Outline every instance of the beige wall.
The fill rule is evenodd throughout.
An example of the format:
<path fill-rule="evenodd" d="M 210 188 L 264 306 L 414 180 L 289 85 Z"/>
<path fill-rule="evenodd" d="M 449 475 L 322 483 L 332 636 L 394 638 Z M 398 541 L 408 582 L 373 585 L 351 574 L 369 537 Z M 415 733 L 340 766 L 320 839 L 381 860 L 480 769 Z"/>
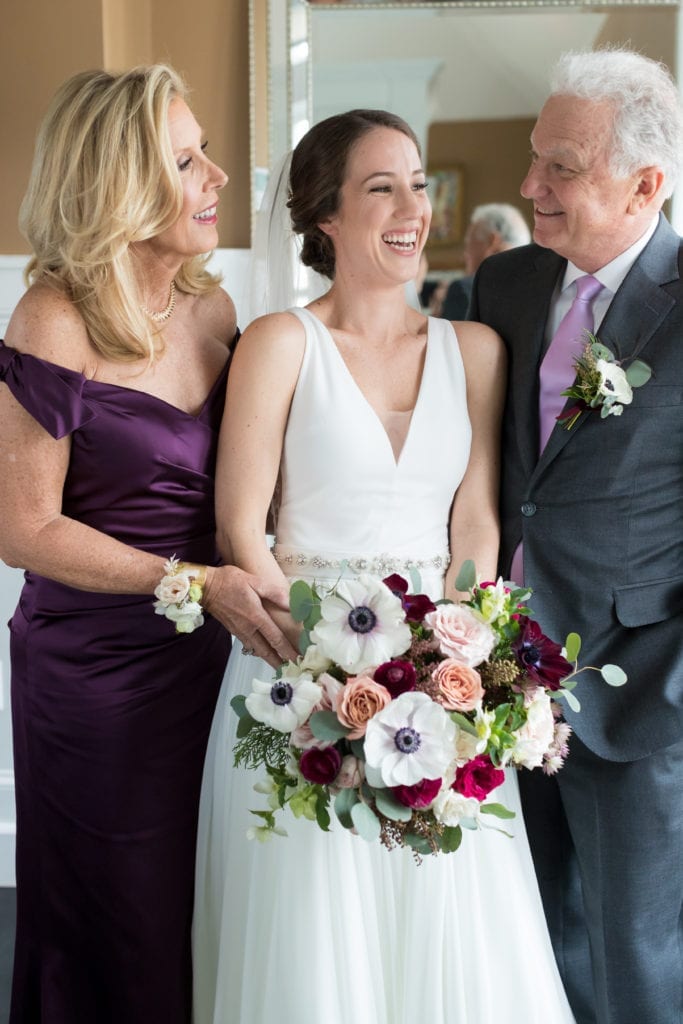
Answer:
<path fill-rule="evenodd" d="M 430 168 L 436 169 L 453 165 L 463 168 L 462 212 L 461 223 L 465 226 L 474 207 L 483 203 L 506 202 L 518 206 L 529 220 L 531 205 L 520 196 L 519 187 L 528 169 L 529 157 L 529 139 L 535 118 L 520 119 L 441 122 L 430 125 L 428 144 Z M 450 247 L 428 247 L 427 255 L 431 269 L 454 270 L 462 267 L 462 245 Z"/>
<path fill-rule="evenodd" d="M 231 176 L 221 211 L 220 246 L 242 248 L 250 243 L 248 0 L 130 0 L 29 0 L 7 0 L 3 5 L 0 39 L 0 128 L 2 147 L 0 226 L 0 253 L 26 253 L 27 247 L 16 226 L 19 205 L 28 176 L 37 126 L 55 89 L 69 75 L 88 68 L 103 67 L 119 70 L 142 62 L 167 61 L 182 72 L 192 90 L 191 104 L 209 139 L 210 154 Z"/>

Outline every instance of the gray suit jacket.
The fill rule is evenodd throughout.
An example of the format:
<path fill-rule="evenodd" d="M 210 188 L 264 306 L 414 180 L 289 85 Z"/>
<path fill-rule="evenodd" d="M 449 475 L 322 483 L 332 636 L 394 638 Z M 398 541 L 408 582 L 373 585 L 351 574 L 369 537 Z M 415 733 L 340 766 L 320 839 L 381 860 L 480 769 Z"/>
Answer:
<path fill-rule="evenodd" d="M 562 642 L 570 629 L 582 636 L 581 664 L 618 663 L 630 677 L 622 689 L 610 688 L 595 672 L 582 675 L 576 693 L 583 705 L 582 713 L 566 715 L 582 741 L 599 756 L 618 761 L 637 759 L 683 738 L 683 279 L 683 243 L 662 216 L 656 231 L 619 289 L 599 330 L 600 340 L 624 359 L 636 352 L 654 370 L 650 382 L 638 389 L 621 417 L 600 418 L 599 411 L 585 412 L 570 432 L 557 424 L 539 460 L 538 453 L 538 368 L 545 349 L 544 333 L 551 296 L 566 262 L 551 251 L 531 244 L 485 260 L 475 277 L 470 318 L 491 325 L 505 340 L 509 356 L 509 383 L 503 430 L 501 573 L 506 576 L 516 544 L 524 539 L 525 583 L 534 589 L 532 604 L 545 632 Z"/>

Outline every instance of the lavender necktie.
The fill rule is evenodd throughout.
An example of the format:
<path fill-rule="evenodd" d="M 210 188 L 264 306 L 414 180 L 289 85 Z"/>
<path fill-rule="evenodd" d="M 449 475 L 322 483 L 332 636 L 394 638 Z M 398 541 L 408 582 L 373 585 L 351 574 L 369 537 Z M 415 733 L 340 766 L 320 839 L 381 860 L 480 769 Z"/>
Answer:
<path fill-rule="evenodd" d="M 564 407 L 566 398 L 560 393 L 571 385 L 575 377 L 574 360 L 580 353 L 586 339 L 585 331 L 594 331 L 593 301 L 604 286 L 592 275 L 585 275 L 576 280 L 576 295 L 570 308 L 560 323 L 542 362 L 539 373 L 539 396 L 540 452 L 542 452 L 556 423 L 557 417 Z M 523 547 L 520 543 L 514 553 L 509 577 L 519 584 L 523 585 Z"/>
<path fill-rule="evenodd" d="M 542 452 L 555 425 L 557 417 L 564 407 L 566 399 L 561 392 L 571 386 L 575 377 L 574 358 L 579 355 L 586 340 L 586 332 L 594 330 L 593 301 L 604 286 L 594 277 L 587 275 L 576 279 L 576 295 L 570 308 L 560 323 L 542 362 L 539 374 L 540 390 L 539 394 L 540 450 Z"/>

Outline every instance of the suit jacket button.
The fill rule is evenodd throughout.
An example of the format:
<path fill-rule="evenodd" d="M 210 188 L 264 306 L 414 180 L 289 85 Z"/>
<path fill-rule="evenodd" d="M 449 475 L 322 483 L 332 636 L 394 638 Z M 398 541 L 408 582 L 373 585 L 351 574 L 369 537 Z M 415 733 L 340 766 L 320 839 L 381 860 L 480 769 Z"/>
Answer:
<path fill-rule="evenodd" d="M 531 502 L 525 502 L 521 507 L 521 511 L 524 516 L 529 517 L 533 516 L 537 512 L 537 507 L 535 503 Z"/>

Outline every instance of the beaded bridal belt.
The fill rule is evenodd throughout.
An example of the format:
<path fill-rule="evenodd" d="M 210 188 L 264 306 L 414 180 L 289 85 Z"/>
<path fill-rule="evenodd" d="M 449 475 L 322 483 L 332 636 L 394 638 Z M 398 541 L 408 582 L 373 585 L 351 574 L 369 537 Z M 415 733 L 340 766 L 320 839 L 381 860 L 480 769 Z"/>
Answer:
<path fill-rule="evenodd" d="M 327 575 L 332 571 L 342 571 L 347 568 L 353 574 L 367 573 L 382 577 L 395 573 L 409 573 L 411 569 L 421 572 L 437 572 L 443 575 L 449 563 L 449 553 L 445 552 L 422 558 L 410 558 L 383 553 L 376 555 L 351 555 L 341 558 L 325 554 L 299 550 L 289 546 L 276 544 L 272 552 L 275 559 L 289 576 L 296 572 L 309 575 L 317 572 Z"/>

